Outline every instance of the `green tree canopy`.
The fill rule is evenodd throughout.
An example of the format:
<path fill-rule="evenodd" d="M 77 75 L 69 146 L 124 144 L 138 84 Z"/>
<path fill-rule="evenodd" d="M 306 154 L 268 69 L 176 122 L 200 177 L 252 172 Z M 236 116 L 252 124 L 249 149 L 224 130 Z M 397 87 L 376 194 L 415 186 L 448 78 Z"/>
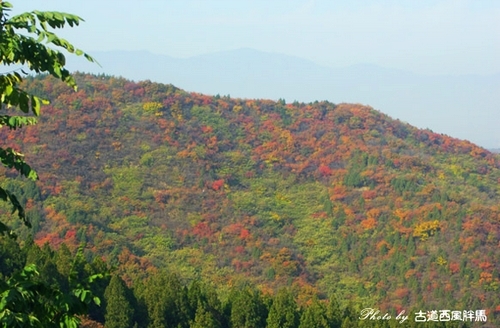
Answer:
<path fill-rule="evenodd" d="M 330 328 L 330 324 L 328 320 L 327 314 L 327 310 L 324 304 L 320 302 L 317 298 L 314 298 L 312 302 L 304 311 L 301 317 L 300 322 L 299 328 Z"/>
<path fill-rule="evenodd" d="M 106 308 L 105 321 L 106 328 L 123 328 L 132 326 L 132 320 L 134 312 L 130 302 L 127 298 L 127 287 L 122 279 L 118 275 L 114 275 L 111 279 L 109 284 L 105 291 Z"/>
<path fill-rule="evenodd" d="M 234 328 L 264 327 L 266 323 L 267 313 L 267 309 L 258 291 L 250 288 L 251 287 L 246 287 L 246 288 L 233 291 L 230 299 L 231 303 L 231 308 L 230 317 L 231 323 Z"/>
<path fill-rule="evenodd" d="M 269 311 L 269 315 L 267 319 L 267 324 L 269 328 L 297 328 L 299 325 L 299 321 L 300 315 L 294 298 L 290 291 L 286 289 L 280 289 L 274 299 L 273 303 Z"/>

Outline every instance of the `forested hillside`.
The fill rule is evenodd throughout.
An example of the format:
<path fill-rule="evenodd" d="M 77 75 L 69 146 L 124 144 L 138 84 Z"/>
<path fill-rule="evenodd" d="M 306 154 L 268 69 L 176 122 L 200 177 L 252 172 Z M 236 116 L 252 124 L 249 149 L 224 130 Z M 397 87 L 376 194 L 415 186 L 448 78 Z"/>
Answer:
<path fill-rule="evenodd" d="M 43 107 L 39 124 L 14 131 L 0 130 L 2 137 L 9 146 L 22 151 L 41 177 L 37 183 L 21 179 L 5 179 L 15 175 L 4 168 L 0 176 L 1 186 L 18 194 L 32 221 L 33 229 L 28 230 L 12 219 L 6 204 L 2 220 L 18 226 L 21 236 L 33 233 L 37 245 L 49 244 L 57 249 L 64 242 L 72 251 L 85 242 L 87 254 L 96 254 L 115 267 L 128 286 L 134 286 L 160 269 L 176 274 L 185 284 L 197 279 L 215 284 L 221 298 L 227 296 L 233 288 L 250 282 L 265 294 L 274 294 L 280 287 L 289 286 L 299 304 L 309 304 L 314 294 L 325 299 L 334 295 L 342 307 L 350 304 L 357 309 L 372 307 L 391 312 L 446 309 L 467 310 L 485 309 L 491 321 L 500 314 L 499 288 L 500 284 L 500 157 L 473 144 L 414 127 L 391 118 L 370 107 L 352 104 L 335 104 L 325 101 L 306 104 L 244 99 L 188 93 L 171 85 L 158 84 L 147 81 L 137 83 L 114 77 L 76 74 L 79 92 L 71 92 L 66 85 L 49 77 L 29 78 L 25 86 L 31 92 L 51 100 L 51 105 Z"/>

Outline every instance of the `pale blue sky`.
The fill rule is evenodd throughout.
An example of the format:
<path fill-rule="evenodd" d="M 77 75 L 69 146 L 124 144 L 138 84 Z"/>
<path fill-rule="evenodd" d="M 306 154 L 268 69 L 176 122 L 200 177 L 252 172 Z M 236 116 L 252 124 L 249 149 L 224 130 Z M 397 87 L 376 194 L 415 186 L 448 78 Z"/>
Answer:
<path fill-rule="evenodd" d="M 88 53 L 116 50 L 146 50 L 152 53 L 184 58 L 216 52 L 246 48 L 304 58 L 325 66 L 339 68 L 359 64 L 374 64 L 385 68 L 402 70 L 429 76 L 408 85 L 376 85 L 363 89 L 359 85 L 342 91 L 338 87 L 325 89 L 325 85 L 303 85 L 302 99 L 286 96 L 287 100 L 327 99 L 334 102 L 345 101 L 368 104 L 385 113 L 414 125 L 469 140 L 490 148 L 500 148 L 500 45 L 500 0 L 134 0 L 11 0 L 17 13 L 35 9 L 62 11 L 79 15 L 86 20 L 80 27 L 59 31 L 61 35 Z M 266 89 L 265 95 L 253 95 L 251 85 L 238 92 L 229 92 L 234 83 L 229 82 L 214 93 L 237 95 L 241 97 L 270 97 L 276 100 L 293 88 L 275 84 Z M 180 83 L 176 86 L 190 91 L 205 92 L 207 86 L 190 89 L 196 79 Z M 160 66 L 155 73 L 162 74 L 161 83 L 175 83 L 172 71 L 164 72 Z M 125 69 L 111 73 L 127 77 Z M 137 69 L 142 72 L 141 59 L 137 57 Z M 468 75 L 489 75 L 479 78 Z M 325 90 L 318 96 L 321 86 Z M 449 77 L 433 77 L 445 74 Z M 151 79 L 149 75 L 140 79 Z"/>
<path fill-rule="evenodd" d="M 317 63 L 334 67 L 340 67 L 361 63 L 369 63 L 426 74 L 500 74 L 500 0 L 352 0 L 348 1 L 320 0 L 131 0 L 88 0 L 84 1 L 68 0 L 11 0 L 16 13 L 33 9 L 65 11 L 79 15 L 87 21 L 80 27 L 61 33 L 76 45 L 88 52 L 110 50 L 143 50 L 182 58 L 201 54 L 245 47 L 263 51 L 287 54 L 312 60 Z"/>

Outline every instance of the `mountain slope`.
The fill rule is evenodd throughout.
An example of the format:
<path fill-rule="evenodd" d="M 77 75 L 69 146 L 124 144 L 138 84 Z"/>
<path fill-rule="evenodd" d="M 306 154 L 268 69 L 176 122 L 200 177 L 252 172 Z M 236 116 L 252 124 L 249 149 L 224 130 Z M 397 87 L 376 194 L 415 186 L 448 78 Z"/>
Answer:
<path fill-rule="evenodd" d="M 460 310 L 486 308 L 492 313 L 498 304 L 500 219 L 500 164 L 498 156 L 469 142 L 451 138 L 404 124 L 366 106 L 325 102 L 287 104 L 283 101 L 237 99 L 187 93 L 173 86 L 146 82 L 135 83 L 119 78 L 103 76 L 76 75 L 81 90 L 74 94 L 51 78 L 35 78 L 26 83 L 29 89 L 52 100 L 52 105 L 45 107 L 40 125 L 12 132 L 0 131 L 4 140 L 17 143 L 41 176 L 37 186 L 21 180 L 4 181 L 3 185 L 19 193 L 34 221 L 37 242 L 58 245 L 64 241 L 74 248 L 81 242 L 117 266 L 129 281 L 138 281 L 155 267 L 165 267 L 187 279 L 202 277 L 218 284 L 233 285 L 249 280 L 265 291 L 292 284 L 304 298 L 314 292 L 326 295 L 334 293 L 344 302 L 351 300 L 361 306 L 375 304 L 383 309 L 452 308 Z"/>

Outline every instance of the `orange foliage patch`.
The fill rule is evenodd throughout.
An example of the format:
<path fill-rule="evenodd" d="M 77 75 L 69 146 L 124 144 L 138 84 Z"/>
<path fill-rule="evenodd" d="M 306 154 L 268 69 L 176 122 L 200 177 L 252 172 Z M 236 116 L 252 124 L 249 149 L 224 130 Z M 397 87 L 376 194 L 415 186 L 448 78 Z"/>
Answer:
<path fill-rule="evenodd" d="M 453 274 L 458 273 L 460 269 L 460 265 L 459 264 L 455 262 L 452 262 L 449 264 L 449 268 L 452 275 Z"/>
<path fill-rule="evenodd" d="M 409 294 L 409 289 L 407 288 L 397 288 L 394 293 L 397 299 L 402 299 L 408 296 Z"/>
<path fill-rule="evenodd" d="M 346 195 L 347 197 L 347 188 L 343 186 L 337 186 L 333 187 L 332 193 L 330 197 L 330 200 L 334 201 L 338 200 L 342 200 Z"/>
<path fill-rule="evenodd" d="M 480 268 L 484 270 L 494 269 L 494 265 L 490 262 L 486 261 L 485 262 L 481 262 L 479 265 Z"/>
<path fill-rule="evenodd" d="M 220 190 L 223 187 L 224 183 L 224 179 L 220 179 L 215 181 L 212 183 L 212 189 L 216 191 Z"/>
<path fill-rule="evenodd" d="M 366 230 L 373 229 L 376 225 L 377 221 L 374 218 L 370 217 L 362 221 L 361 222 L 361 226 Z"/>
<path fill-rule="evenodd" d="M 371 190 L 367 190 L 362 193 L 362 197 L 366 200 L 371 200 L 375 198 L 377 193 L 375 192 L 377 191 Z"/>

